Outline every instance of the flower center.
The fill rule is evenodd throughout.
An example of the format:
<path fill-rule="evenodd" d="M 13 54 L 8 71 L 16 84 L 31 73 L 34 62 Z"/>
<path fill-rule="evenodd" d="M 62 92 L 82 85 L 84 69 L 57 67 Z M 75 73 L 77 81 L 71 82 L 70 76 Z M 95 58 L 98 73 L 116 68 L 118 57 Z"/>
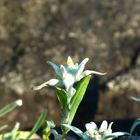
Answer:
<path fill-rule="evenodd" d="M 87 131 L 90 137 L 95 138 L 93 137 L 98 138 L 102 136 L 100 135 L 102 135 L 106 132 L 104 131 L 93 131 L 92 129 L 88 129 Z"/>
<path fill-rule="evenodd" d="M 74 64 L 72 60 L 73 59 L 68 59 L 67 62 L 67 66 L 70 67 L 74 66 Z"/>

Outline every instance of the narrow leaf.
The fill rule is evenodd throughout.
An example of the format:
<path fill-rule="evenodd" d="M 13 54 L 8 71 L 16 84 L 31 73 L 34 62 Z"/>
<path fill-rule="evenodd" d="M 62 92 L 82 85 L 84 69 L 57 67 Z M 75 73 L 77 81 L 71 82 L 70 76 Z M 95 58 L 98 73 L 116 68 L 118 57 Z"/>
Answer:
<path fill-rule="evenodd" d="M 13 110 L 14 109 L 18 106 L 21 106 L 22 104 L 22 100 L 18 100 L 16 101 L 15 101 L 7 105 L 1 109 L 0 110 L 0 117 L 2 117 Z"/>
<path fill-rule="evenodd" d="M 91 75 L 90 75 L 86 77 L 81 80 L 78 84 L 76 88 L 76 92 L 72 99 L 71 98 L 70 107 L 70 111 L 67 122 L 65 123 L 71 124 L 72 121 L 74 117 L 79 105 L 81 102 L 83 98 L 88 85 L 91 77 Z"/>
<path fill-rule="evenodd" d="M 38 130 L 41 126 L 45 119 L 46 115 L 46 111 L 45 111 L 43 112 L 42 112 L 36 123 L 32 129 L 30 133 L 27 137 L 26 139 L 25 137 L 25 140 L 29 140 L 32 135 L 38 131 Z"/>

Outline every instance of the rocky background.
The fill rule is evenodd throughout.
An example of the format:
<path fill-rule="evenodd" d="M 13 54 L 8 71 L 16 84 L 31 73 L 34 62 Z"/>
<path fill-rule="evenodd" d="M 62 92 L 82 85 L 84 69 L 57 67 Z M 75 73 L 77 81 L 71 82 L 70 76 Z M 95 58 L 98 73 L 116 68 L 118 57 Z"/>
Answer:
<path fill-rule="evenodd" d="M 0 3 L 0 107 L 14 100 L 21 98 L 24 104 L 21 108 L 18 108 L 1 120 L 1 124 L 6 122 L 12 126 L 18 120 L 21 124 L 21 128 L 27 128 L 32 127 L 39 115 L 44 108 L 48 109 L 48 119 L 53 118 L 58 125 L 60 119 L 61 113 L 54 91 L 50 88 L 45 88 L 37 92 L 32 91 L 32 87 L 48 80 L 55 75 L 51 67 L 45 63 L 48 59 L 58 64 L 65 63 L 67 56 L 71 56 L 76 63 L 87 57 L 91 58 L 85 69 L 93 69 L 102 72 L 107 72 L 106 76 L 100 76 L 100 80 L 98 83 L 98 89 L 96 86 L 96 92 L 98 92 L 98 103 L 95 99 L 96 105 L 91 99 L 89 106 L 93 107 L 96 111 L 90 113 L 91 117 L 96 121 L 126 118 L 136 118 L 140 117 L 140 104 L 134 102 L 129 99 L 129 96 L 133 96 L 140 97 L 140 58 L 139 54 L 140 50 L 140 0 L 57 0 L 1 0 Z M 94 78 L 94 76 L 86 94 L 86 100 L 85 104 L 88 103 L 88 97 L 96 99 L 95 95 L 92 89 Z M 82 109 L 87 110 L 86 106 L 81 106 Z"/>

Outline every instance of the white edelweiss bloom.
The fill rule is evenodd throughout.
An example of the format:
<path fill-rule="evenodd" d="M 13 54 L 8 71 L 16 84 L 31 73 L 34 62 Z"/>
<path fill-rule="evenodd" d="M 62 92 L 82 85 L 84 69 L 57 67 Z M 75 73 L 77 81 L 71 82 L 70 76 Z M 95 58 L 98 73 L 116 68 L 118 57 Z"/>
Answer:
<path fill-rule="evenodd" d="M 85 126 L 87 131 L 87 135 L 91 137 L 92 138 L 99 139 L 97 140 L 101 139 L 99 140 L 104 140 L 106 136 L 107 136 L 112 134 L 112 130 L 111 127 L 113 123 L 112 121 L 109 125 L 109 127 L 107 122 L 108 121 L 104 120 L 101 125 L 99 129 L 98 129 L 97 125 L 93 122 L 87 123 Z"/>
<path fill-rule="evenodd" d="M 129 133 L 125 132 L 113 132 L 112 134 L 112 129 L 111 129 L 113 122 L 109 123 L 109 126 L 106 120 L 105 120 L 101 123 L 101 127 L 100 125 L 99 130 L 97 126 L 94 122 L 87 123 L 85 124 L 86 130 L 87 131 L 83 132 L 79 129 L 73 126 L 66 124 L 64 124 L 62 125 L 70 129 L 71 130 L 84 140 L 113 140 L 111 139 L 116 138 L 120 136 L 126 135 L 130 135 Z"/>
<path fill-rule="evenodd" d="M 38 90 L 48 85 L 51 86 L 56 86 L 60 87 L 64 86 L 67 92 L 70 93 L 70 97 L 71 95 L 72 97 L 75 92 L 76 91 L 74 87 L 73 88 L 74 83 L 79 81 L 83 78 L 91 74 L 105 75 L 107 73 L 102 73 L 90 70 L 85 70 L 84 72 L 85 65 L 88 61 L 90 59 L 86 58 L 80 63 L 81 64 L 75 63 L 75 65 L 71 57 L 69 56 L 67 59 L 67 63 L 64 65 L 57 66 L 56 64 L 50 61 L 48 61 L 48 65 L 49 63 L 53 68 L 55 72 L 58 77 L 58 79 L 52 79 L 44 83 L 39 86 L 34 87 L 34 90 Z"/>

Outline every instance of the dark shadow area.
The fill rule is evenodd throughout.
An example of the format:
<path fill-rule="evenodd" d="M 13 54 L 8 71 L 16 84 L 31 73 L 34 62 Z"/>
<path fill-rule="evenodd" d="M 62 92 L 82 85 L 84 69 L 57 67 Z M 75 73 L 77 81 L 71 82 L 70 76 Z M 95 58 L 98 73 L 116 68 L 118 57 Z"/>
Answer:
<path fill-rule="evenodd" d="M 116 73 L 115 74 L 115 75 L 109 78 L 108 79 L 108 80 L 101 84 L 99 87 L 100 90 L 103 91 L 108 89 L 107 84 L 108 83 L 113 80 L 118 76 L 122 76 L 123 74 L 127 74 L 129 71 L 130 70 L 134 68 L 135 68 L 138 58 L 140 54 L 140 48 L 136 48 L 134 51 L 134 52 L 130 60 L 130 64 L 129 65 L 125 67 L 121 70 Z"/>

